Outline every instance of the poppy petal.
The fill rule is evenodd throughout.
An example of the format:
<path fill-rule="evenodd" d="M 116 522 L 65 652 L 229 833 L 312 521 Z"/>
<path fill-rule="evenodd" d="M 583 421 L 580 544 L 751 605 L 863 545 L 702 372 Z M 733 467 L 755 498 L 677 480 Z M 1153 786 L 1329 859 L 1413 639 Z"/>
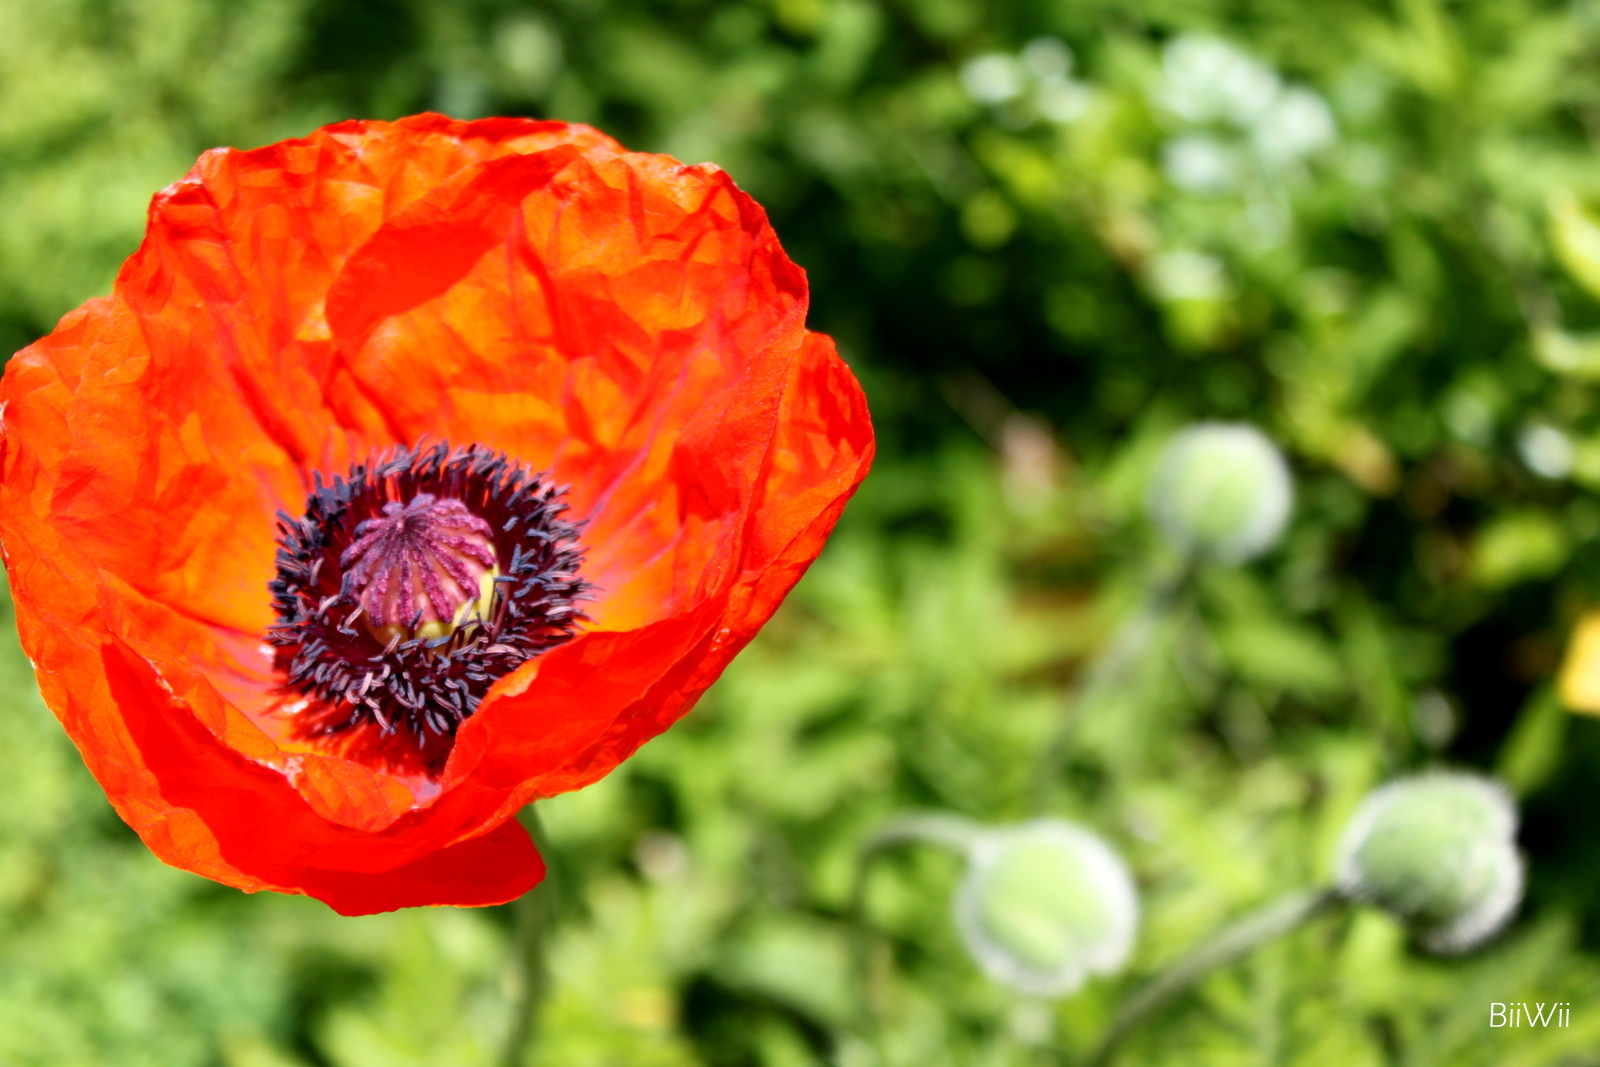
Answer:
<path fill-rule="evenodd" d="M 589 633 L 525 666 L 499 683 L 476 717 L 464 726 L 446 778 L 459 777 L 480 753 L 488 767 L 474 770 L 473 783 L 520 783 L 509 806 L 576 788 L 598 779 L 685 712 L 765 622 L 817 554 L 850 496 L 868 471 L 873 453 L 871 428 L 861 390 L 827 337 L 812 334 L 793 370 L 760 495 L 763 506 L 753 510 L 737 575 L 720 596 L 691 612 L 624 634 Z"/>
<path fill-rule="evenodd" d="M 599 629 L 628 629 L 674 613 L 712 589 L 701 578 L 729 567 L 773 428 L 781 386 L 803 337 L 804 278 L 779 248 L 763 213 L 720 171 L 634 154 L 593 161 L 570 148 L 492 162 L 463 172 L 392 219 L 351 259 L 329 296 L 328 318 L 343 365 L 398 442 L 432 433 L 505 451 L 571 487 L 573 512 L 588 519 L 586 574 L 601 590 L 591 616 Z"/>

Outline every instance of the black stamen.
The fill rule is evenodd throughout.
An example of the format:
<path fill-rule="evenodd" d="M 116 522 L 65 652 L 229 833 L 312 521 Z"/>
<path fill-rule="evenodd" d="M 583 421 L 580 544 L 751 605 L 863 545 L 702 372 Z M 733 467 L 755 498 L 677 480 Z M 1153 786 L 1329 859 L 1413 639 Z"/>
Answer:
<path fill-rule="evenodd" d="M 577 607 L 591 588 L 577 573 L 583 552 L 576 539 L 582 524 L 565 520 L 564 492 L 477 444 L 457 449 L 442 444 L 397 449 L 326 483 L 316 471 L 303 519 L 278 513 L 277 576 L 270 585 L 278 620 L 267 634 L 288 687 L 311 701 L 298 715 L 306 736 L 346 739 L 354 745 L 369 731 L 381 738 L 398 737 L 430 770 L 440 767 L 461 722 L 472 715 L 491 684 L 527 660 L 570 639 L 585 617 Z M 489 591 L 479 610 L 469 610 L 479 597 L 478 580 Z"/>

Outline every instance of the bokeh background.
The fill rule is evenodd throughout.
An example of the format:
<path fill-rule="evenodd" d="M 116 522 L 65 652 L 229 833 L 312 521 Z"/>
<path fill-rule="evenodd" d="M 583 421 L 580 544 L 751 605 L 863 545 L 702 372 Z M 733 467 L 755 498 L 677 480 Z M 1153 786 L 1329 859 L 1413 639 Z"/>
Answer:
<path fill-rule="evenodd" d="M 20 348 L 109 281 L 141 237 L 147 200 L 212 145 L 256 146 L 350 116 L 525 114 L 591 122 L 636 148 L 721 164 L 762 203 L 813 286 L 812 327 L 835 335 L 870 392 L 882 457 L 824 555 L 774 621 L 691 716 L 589 791 L 541 803 L 562 888 L 539 1065 L 739 1066 L 1071 1064 L 1133 985 L 1227 917 L 1327 875 L 1340 829 L 1365 790 L 1392 775 L 1441 763 L 1499 773 L 1523 802 L 1529 897 L 1506 935 L 1459 961 L 1421 956 L 1393 921 L 1369 909 L 1329 916 L 1217 975 L 1135 1037 L 1127 1061 L 1142 1064 L 1600 1064 L 1600 723 L 1564 710 L 1554 682 L 1572 626 L 1600 593 L 1600 210 L 1600 1 L 1570 0 L 0 0 L 0 348 Z M 35 694 L 27 664 L 7 635 L 0 668 L 0 1065 L 467 1067 L 497 1063 L 516 984 L 506 911 L 433 909 L 349 921 L 306 899 L 245 895 L 161 866 L 116 818 Z M 869 880 L 870 974 L 886 1008 L 879 1052 L 855 1042 L 848 893 L 860 842 L 896 812 L 933 807 L 1000 824 L 1048 811 L 1091 827 L 1130 859 L 1146 911 L 1131 970 L 1056 1002 L 1021 997 L 983 977 L 961 946 L 948 911 L 960 865 L 935 849 L 897 851 Z M 1297 478 L 1296 512 L 1284 541 L 1258 563 L 1205 567 L 1166 609 L 1120 683 L 1083 696 L 1084 668 L 1174 564 L 1143 510 L 1148 470 L 1167 436 L 1200 418 L 1253 421 L 1285 446 Z M 1490 1002 L 1571 1001 L 1570 1028 L 1489 1029 Z M 1048 755 L 1068 705 L 1075 725 L 1058 762 Z"/>

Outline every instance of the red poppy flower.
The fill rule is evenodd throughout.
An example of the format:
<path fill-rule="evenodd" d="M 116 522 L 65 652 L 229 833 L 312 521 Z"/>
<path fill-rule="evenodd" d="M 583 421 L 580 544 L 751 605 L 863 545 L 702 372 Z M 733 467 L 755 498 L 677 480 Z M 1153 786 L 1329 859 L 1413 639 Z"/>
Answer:
<path fill-rule="evenodd" d="M 255 151 L 214 150 L 151 203 L 147 236 L 106 297 L 92 300 L 11 361 L 0 384 L 0 529 L 22 638 L 43 692 L 120 814 L 164 861 L 243 889 L 307 893 L 350 915 L 414 905 L 504 903 L 537 883 L 544 866 L 512 814 L 529 801 L 592 783 L 684 713 L 770 615 L 814 557 L 871 461 L 873 437 L 860 388 L 826 337 L 804 330 L 808 290 L 757 206 L 720 170 L 627 151 L 591 128 L 503 118 L 465 123 L 427 114 L 393 123 L 347 122 Z"/>

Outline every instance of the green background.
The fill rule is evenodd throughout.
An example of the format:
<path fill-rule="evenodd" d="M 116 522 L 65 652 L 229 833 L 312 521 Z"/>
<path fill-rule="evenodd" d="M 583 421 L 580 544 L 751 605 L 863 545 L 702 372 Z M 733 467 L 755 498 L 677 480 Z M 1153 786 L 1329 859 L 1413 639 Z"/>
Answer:
<path fill-rule="evenodd" d="M 1366 909 L 1329 916 L 1216 976 L 1138 1033 L 1125 1062 L 1148 1064 L 1600 1064 L 1600 726 L 1560 710 L 1549 683 L 1576 615 L 1600 596 L 1600 212 L 1600 2 L 1521 0 L 770 0 L 0 0 L 0 341 L 14 350 L 98 292 L 141 238 L 146 201 L 210 146 L 263 144 L 351 116 L 528 114 L 591 122 L 636 148 L 720 163 L 761 202 L 813 285 L 812 327 L 835 335 L 871 395 L 881 458 L 825 554 L 769 627 L 690 717 L 594 788 L 541 804 L 562 888 L 540 1065 L 1061 1064 L 1081 1056 L 1130 987 L 1229 916 L 1328 875 L 1341 826 L 1368 787 L 1436 763 L 1499 772 L 1524 803 L 1529 896 L 1508 934 L 1464 960 L 1422 957 L 1392 920 Z M 118 821 L 34 692 L 27 663 L 8 638 L 0 731 L 0 1065 L 368 1067 L 496 1064 L 516 983 L 504 910 L 431 909 L 349 921 L 306 899 L 245 895 L 161 866 Z M 985 979 L 962 949 L 948 912 L 960 866 L 938 850 L 906 848 L 885 859 L 868 884 L 867 976 L 885 1010 L 877 1045 L 858 1036 L 847 901 L 857 847 L 887 817 L 933 807 L 1000 824 L 1045 810 L 1091 827 L 1130 860 L 1145 915 L 1130 971 L 1055 1002 L 1028 1000 Z M 1084 665 L 1175 564 L 1144 518 L 1144 483 L 1163 440 L 1196 418 L 1250 420 L 1285 445 L 1297 476 L 1297 509 L 1281 546 L 1250 566 L 1203 568 L 1166 611 L 1119 684 L 1082 694 Z M 1567 1029 L 1489 1029 L 1491 1002 L 1572 1002 Z M 1070 702 L 1075 726 L 1056 766 L 1045 754 Z"/>

